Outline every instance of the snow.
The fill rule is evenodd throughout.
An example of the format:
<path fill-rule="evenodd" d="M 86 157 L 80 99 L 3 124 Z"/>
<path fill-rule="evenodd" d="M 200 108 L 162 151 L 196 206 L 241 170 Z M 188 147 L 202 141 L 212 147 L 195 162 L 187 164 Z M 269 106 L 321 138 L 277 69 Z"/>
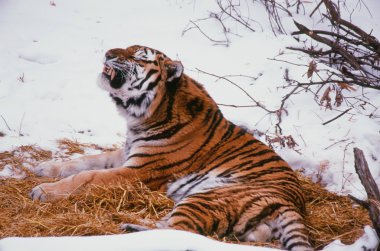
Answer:
<path fill-rule="evenodd" d="M 336 240 L 328 245 L 322 250 L 326 251 L 333 251 L 342 250 L 347 251 L 368 250 L 376 250 L 377 246 L 379 245 L 379 241 L 378 237 L 375 232 L 371 227 L 367 226 L 364 229 L 365 232 L 362 237 L 357 240 L 356 242 L 351 245 L 344 245 L 340 240 Z M 364 247 L 368 248 L 366 249 L 362 248 Z"/>
<path fill-rule="evenodd" d="M 69 250 L 76 251 L 102 251 L 106 250 L 121 251 L 151 251 L 155 250 L 176 251 L 190 250 L 203 251 L 226 251 L 230 250 L 243 251 L 273 251 L 278 249 L 265 248 L 223 243 L 215 241 L 203 236 L 182 231 L 170 230 L 153 230 L 141 232 L 121 235 L 103 236 L 79 237 L 57 237 L 23 238 L 7 238 L 0 240 L 0 251 L 24 250 L 25 247 L 28 247 L 28 251 L 44 251 L 52 250 L 52 246 L 57 251 L 65 251 Z"/>
<path fill-rule="evenodd" d="M 214 45 L 196 29 L 182 32 L 191 25 L 188 21 L 208 17 L 210 11 L 218 9 L 214 1 L 157 0 L 122 1 L 76 0 L 35 1 L 3 0 L 0 4 L 0 32 L 1 36 L 0 53 L 0 131 L 6 135 L 0 138 L 0 151 L 8 151 L 22 145 L 36 144 L 45 149 L 57 151 L 56 140 L 66 138 L 105 146 L 122 143 L 125 139 L 125 122 L 119 115 L 106 93 L 96 86 L 96 77 L 101 70 L 104 53 L 110 48 L 140 44 L 161 50 L 170 57 L 182 62 L 186 73 L 203 84 L 219 104 L 253 105 L 252 101 L 240 90 L 226 81 L 201 73 L 197 69 L 220 76 L 231 75 L 249 75 L 258 79 L 239 76 L 229 78 L 249 92 L 251 96 L 270 110 L 278 108 L 282 97 L 291 90 L 282 88 L 285 84 L 283 77 L 285 68 L 289 69 L 290 76 L 300 81 L 307 81 L 306 72 L 310 59 L 302 54 L 284 52 L 285 46 L 300 46 L 290 35 L 273 36 L 263 7 L 257 4 L 246 9 L 255 21 L 254 33 L 231 22 L 225 22 L 236 35 L 229 35 L 229 47 Z M 363 200 L 366 196 L 354 169 L 353 147 L 360 147 L 364 152 L 376 182 L 380 184 L 379 154 L 380 150 L 380 113 L 367 105 L 361 110 L 353 109 L 337 120 L 325 125 L 321 125 L 349 107 L 344 102 L 340 108 L 329 110 L 316 104 L 311 93 L 293 95 L 285 107 L 287 115 L 283 114 L 281 126 L 284 135 L 291 135 L 298 144 L 295 149 L 276 147 L 276 151 L 296 169 L 303 170 L 305 174 L 319 181 L 332 191 L 343 194 L 351 194 Z M 97 251 L 105 243 L 124 241 L 131 245 L 140 238 L 157 236 L 168 241 L 172 231 L 117 236 L 55 239 L 23 239 L 22 243 L 15 239 L 0 240 L 0 250 L 21 250 L 21 244 L 31 248 L 46 242 L 45 248 L 60 240 L 63 246 L 81 242 L 96 243 Z M 238 124 L 275 136 L 276 117 L 267 115 L 260 107 L 238 108 L 220 106 L 226 117 Z M 373 0 L 365 0 L 366 6 L 358 1 L 348 0 L 347 8 L 357 24 L 373 28 L 372 34 L 380 37 L 380 13 L 373 11 L 380 8 L 380 2 Z M 225 39 L 216 20 L 201 21 L 202 29 L 217 40 Z M 293 17 L 312 28 L 321 26 L 318 18 L 309 18 L 300 14 Z M 201 237 L 180 233 L 177 237 L 195 245 L 207 240 Z M 0 173 L 0 179 L 20 175 L 12 166 L 6 166 Z M 288 35 L 295 29 L 292 19 L 284 16 L 282 20 Z M 366 95 L 375 106 L 380 106 L 380 94 L 367 91 Z M 363 90 L 359 88 L 355 91 L 342 91 L 347 96 L 360 95 Z M 297 62 L 298 66 L 272 60 L 274 58 L 287 61 Z M 372 112 L 376 115 L 373 119 L 365 116 Z M 368 228 L 363 238 L 370 235 Z M 212 250 L 199 246 L 199 250 Z M 305 2 L 307 9 L 313 6 Z M 334 242 L 332 246 L 336 247 L 340 244 Z M 141 245 L 149 244 L 141 240 Z"/>
<path fill-rule="evenodd" d="M 28 251 L 51 251 L 53 246 L 55 251 L 64 251 L 68 250 L 75 251 L 102 251 L 106 250 L 121 251 L 154 251 L 158 250 L 173 251 L 182 251 L 186 250 L 201 251 L 275 251 L 280 249 L 232 244 L 230 244 L 216 241 L 200 235 L 178 230 L 160 230 L 153 230 L 127 234 L 104 236 L 74 237 L 37 237 L 32 238 L 10 237 L 0 240 L 0 251 L 8 251 L 25 250 L 26 246 Z M 378 243 L 377 235 L 372 228 L 366 226 L 364 235 L 351 245 L 344 245 L 338 240 L 334 241 L 323 249 L 325 251 L 353 251 L 362 250 L 362 247 L 368 247 L 364 250 L 376 250 Z"/>
<path fill-rule="evenodd" d="M 0 180 L 2 179 L 13 178 L 20 179 L 25 178 L 25 173 L 15 168 L 14 168 L 10 165 L 5 165 L 3 169 L 0 172 Z"/>

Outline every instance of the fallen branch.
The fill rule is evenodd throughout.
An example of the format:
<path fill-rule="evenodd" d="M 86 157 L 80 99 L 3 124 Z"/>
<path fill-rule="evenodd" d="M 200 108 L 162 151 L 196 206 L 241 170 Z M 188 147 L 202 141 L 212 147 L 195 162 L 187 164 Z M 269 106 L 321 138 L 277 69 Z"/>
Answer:
<path fill-rule="evenodd" d="M 378 236 L 380 236 L 380 194 L 379 189 L 369 170 L 368 164 L 365 158 L 362 150 L 358 148 L 354 148 L 355 165 L 355 169 L 368 196 L 368 201 L 363 201 L 352 196 L 348 196 L 356 202 L 361 205 L 369 211 L 370 217 L 374 228 Z M 378 251 L 380 250 L 378 246 Z"/>

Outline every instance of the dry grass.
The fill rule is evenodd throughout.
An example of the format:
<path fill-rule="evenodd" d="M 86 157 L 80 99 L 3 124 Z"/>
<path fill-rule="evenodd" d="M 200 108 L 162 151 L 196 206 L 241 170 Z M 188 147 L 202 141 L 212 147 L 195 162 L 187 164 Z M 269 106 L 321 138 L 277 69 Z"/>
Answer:
<path fill-rule="evenodd" d="M 172 209 L 173 202 L 160 193 L 150 191 L 141 184 L 116 184 L 111 187 L 93 187 L 84 193 L 66 199 L 51 203 L 32 202 L 28 194 L 33 187 L 43 182 L 50 182 L 55 180 L 35 176 L 23 167 L 24 163 L 31 165 L 51 159 L 53 154 L 36 146 L 23 146 L 13 151 L 0 153 L 0 169 L 7 164 L 15 168 L 20 168 L 28 177 L 22 180 L 12 179 L 0 180 L 0 238 L 11 236 L 57 236 L 111 234 L 120 233 L 119 224 L 127 222 L 141 224 L 150 224 L 162 217 Z M 305 220 L 310 229 L 311 241 L 316 248 L 321 247 L 336 239 L 340 239 L 346 243 L 352 243 L 363 234 L 363 226 L 371 224 L 367 212 L 362 208 L 353 206 L 352 202 L 346 197 L 336 195 L 327 191 L 319 185 L 312 183 L 308 178 L 300 177 L 307 199 L 307 206 L 308 214 Z M 84 148 L 91 148 L 103 150 L 111 150 L 88 144 L 81 144 L 68 140 L 61 140 L 60 145 L 66 156 L 75 153 L 84 153 Z M 263 244 L 267 246 L 277 246 L 278 242 Z M 236 240 L 226 238 L 221 241 L 236 242 Z"/>
<path fill-rule="evenodd" d="M 307 202 L 306 206 L 308 214 L 306 217 L 306 222 L 309 228 L 311 241 L 315 247 L 321 247 L 331 242 L 336 239 L 340 239 L 344 244 L 351 244 L 363 234 L 363 229 L 365 225 L 372 225 L 367 211 L 364 209 L 353 204 L 351 200 L 346 196 L 342 196 L 329 192 L 320 185 L 312 182 L 307 178 L 300 176 L 299 175 Z"/>

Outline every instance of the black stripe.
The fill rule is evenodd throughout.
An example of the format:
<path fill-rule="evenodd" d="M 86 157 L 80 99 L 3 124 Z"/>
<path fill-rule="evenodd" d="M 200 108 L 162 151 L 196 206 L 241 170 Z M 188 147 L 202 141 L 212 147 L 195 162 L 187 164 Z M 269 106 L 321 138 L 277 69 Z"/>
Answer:
<path fill-rule="evenodd" d="M 181 203 L 180 208 L 182 210 L 186 210 L 186 207 L 189 208 L 190 213 L 192 213 L 194 217 L 194 212 L 197 211 L 203 214 L 206 214 L 207 216 L 207 212 L 210 210 L 206 210 L 203 208 L 199 207 L 200 203 L 196 202 L 192 202 L 194 203 Z M 199 221 L 201 221 L 200 219 Z"/>
<path fill-rule="evenodd" d="M 273 203 L 263 208 L 259 214 L 252 218 L 248 220 L 242 233 L 239 233 L 240 236 L 245 234 L 247 231 L 251 230 L 258 225 L 258 223 L 270 216 L 276 211 L 283 206 L 282 204 L 278 203 Z"/>
<path fill-rule="evenodd" d="M 139 89 L 139 90 L 141 89 L 143 84 L 154 74 L 158 72 L 159 71 L 155 69 L 151 69 L 153 70 L 150 70 L 143 80 L 142 80 L 138 86 L 132 87 L 135 89 Z"/>
<path fill-rule="evenodd" d="M 274 155 L 267 159 L 261 160 L 263 161 L 256 162 L 252 162 L 252 165 L 247 168 L 242 169 L 241 171 L 245 171 L 250 170 L 253 168 L 265 166 L 263 165 L 273 162 L 283 161 L 283 160 L 280 156 L 276 155 Z M 282 168 L 280 169 L 284 171 L 286 170 L 290 171 L 289 170 L 293 172 L 289 166 L 283 166 L 279 167 L 275 166 L 277 167 L 271 167 L 271 170 L 276 170 Z"/>
<path fill-rule="evenodd" d="M 190 183 L 200 178 L 200 176 L 195 176 L 193 177 L 183 184 L 179 185 L 176 190 L 172 193 L 171 194 L 171 195 L 176 194 L 178 190 L 179 190 Z"/>
<path fill-rule="evenodd" d="M 213 220 L 212 224 L 210 234 L 216 233 L 219 227 L 220 221 L 217 217 L 213 217 L 212 222 Z"/>
<path fill-rule="evenodd" d="M 200 98 L 197 97 L 191 100 L 191 101 L 187 103 L 187 109 L 190 113 L 191 116 L 194 117 L 200 112 L 202 111 L 204 107 L 204 103 L 203 102 Z"/>
<path fill-rule="evenodd" d="M 200 222 L 204 224 L 198 217 L 194 214 L 190 216 L 183 212 L 180 212 L 176 211 L 171 214 L 170 218 L 177 217 L 184 217 L 187 219 L 185 220 L 181 220 L 175 223 L 174 225 L 185 223 L 185 222 L 190 223 L 190 222 L 194 225 L 196 229 L 192 226 L 190 229 L 197 230 L 200 234 L 204 235 L 205 233 L 204 228 L 201 227 L 198 223 L 194 221 L 194 218 Z M 189 223 L 188 225 L 190 225 Z"/>
<path fill-rule="evenodd" d="M 260 181 L 258 179 L 263 176 L 278 173 L 283 173 L 287 171 L 292 172 L 294 172 L 288 168 L 290 167 L 285 166 L 281 166 L 279 167 L 271 167 L 265 170 L 263 170 L 259 172 L 254 172 L 247 174 L 243 175 L 245 176 L 240 176 L 241 181 L 248 181 L 255 180 L 255 182 L 256 182 Z M 245 169 L 244 171 L 246 171 Z"/>
<path fill-rule="evenodd" d="M 204 146 L 208 144 L 211 140 L 214 135 L 215 131 L 215 130 L 223 120 L 223 116 L 221 115 L 220 111 L 216 111 L 218 112 L 215 112 L 214 116 L 210 124 L 209 128 L 213 128 L 212 129 L 208 136 L 201 146 L 199 146 L 195 152 L 191 154 L 188 158 L 182 159 L 182 160 L 165 166 L 161 166 L 156 168 L 158 170 L 165 170 L 175 166 L 177 166 L 186 162 L 187 162 L 192 159 L 201 151 L 203 150 Z M 181 170 L 177 170 L 177 172 L 181 172 Z M 188 166 L 184 167 L 187 168 L 187 167 Z"/>
<path fill-rule="evenodd" d="M 259 183 L 262 183 L 265 188 L 267 189 L 271 189 L 276 190 L 278 191 L 277 195 L 287 201 L 291 200 L 295 206 L 296 205 L 300 204 L 297 200 L 298 196 L 295 191 L 299 188 L 298 187 L 291 183 L 290 184 L 288 183 L 278 182 L 278 180 L 270 180 L 272 181 L 266 180 L 261 180 L 259 181 L 255 182 L 259 187 Z M 288 209 L 285 211 L 291 211 L 296 212 L 294 209 Z M 272 192 L 270 193 L 274 193 L 276 192 Z"/>
<path fill-rule="evenodd" d="M 205 181 L 209 178 L 205 177 L 203 177 L 198 181 L 196 182 L 192 185 L 183 193 L 183 197 L 186 197 L 191 191 L 191 190 L 197 186 L 204 181 Z"/>
<path fill-rule="evenodd" d="M 269 153 L 274 153 L 272 149 L 265 149 L 263 150 L 262 150 L 258 152 L 253 153 L 248 155 L 246 155 L 241 158 L 242 160 L 250 157 L 257 157 L 261 155 L 263 155 Z"/>
<path fill-rule="evenodd" d="M 221 162 L 216 164 L 209 168 L 208 167 L 208 171 L 214 170 L 215 169 L 226 163 L 231 160 L 235 159 L 235 158 L 240 156 L 241 154 L 248 153 L 252 151 L 257 149 L 258 148 L 250 149 L 242 153 L 240 152 L 239 151 L 255 143 L 260 142 L 257 140 L 250 140 L 243 145 L 236 149 L 235 150 L 232 146 L 230 149 L 228 149 L 221 154 L 215 156 L 209 163 L 212 163 L 217 160 L 221 159 L 225 157 L 227 159 L 225 159 Z M 233 154 L 235 155 L 231 155 L 231 152 L 235 153 Z"/>
<path fill-rule="evenodd" d="M 128 166 L 124 168 L 138 169 L 142 168 L 150 164 L 155 164 L 160 161 L 165 160 L 164 158 L 159 158 L 161 159 L 157 159 L 150 161 L 146 162 L 140 165 L 134 166 L 128 165 L 130 166 Z M 160 179 L 161 179 L 161 177 L 157 177 Z"/>
<path fill-rule="evenodd" d="M 297 246 L 310 247 L 310 244 L 307 242 L 302 242 L 301 241 L 293 243 L 287 247 L 285 247 L 289 250 L 293 250 L 292 249 Z"/>
<path fill-rule="evenodd" d="M 286 235 L 291 235 L 289 234 L 297 232 L 300 233 L 305 233 L 306 229 L 304 228 L 295 228 L 291 230 L 286 233 Z"/>
<path fill-rule="evenodd" d="M 167 151 L 160 152 L 156 153 L 136 153 L 128 156 L 127 160 L 134 157 L 142 158 L 147 157 L 152 157 L 156 156 L 165 155 L 171 153 L 176 152 L 186 147 L 191 143 L 189 142 L 185 144 L 171 150 Z"/>
<path fill-rule="evenodd" d="M 288 242 L 293 239 L 296 238 L 303 238 L 301 239 L 306 240 L 306 237 L 304 235 L 298 234 L 294 234 L 294 235 L 287 237 L 282 243 L 283 246 L 286 247 L 287 247 Z"/>
<path fill-rule="evenodd" d="M 142 103 L 146 98 L 147 93 L 142 93 L 144 94 L 140 94 L 142 95 L 138 97 L 132 97 L 128 99 L 125 105 L 125 106 L 122 107 L 127 108 L 130 106 L 133 105 L 140 107 Z"/>
<path fill-rule="evenodd" d="M 170 225 L 170 227 L 176 226 L 183 225 L 188 229 L 194 229 L 195 225 L 195 223 L 194 222 L 190 222 L 182 220 L 180 221 L 179 221 L 174 224 Z"/>
<path fill-rule="evenodd" d="M 256 197 L 253 199 L 244 204 L 244 205 L 241 209 L 238 216 L 236 217 L 240 219 L 242 216 L 243 215 L 244 215 L 246 211 L 252 207 L 252 205 L 256 204 L 256 202 L 260 202 L 258 201 L 263 200 L 264 196 L 259 196 L 261 197 Z M 252 193 L 252 191 L 249 191 L 249 193 Z M 241 197 L 243 197 L 242 195 Z"/>
<path fill-rule="evenodd" d="M 291 212 L 298 214 L 298 212 L 297 212 L 292 208 L 286 208 L 286 209 L 281 211 L 280 214 L 283 215 L 286 213 Z M 280 223 L 281 225 L 281 222 Z"/>
<path fill-rule="evenodd" d="M 171 137 L 181 130 L 186 124 L 177 124 L 157 134 L 152 135 L 147 137 L 138 138 L 132 141 L 134 143 L 138 141 L 152 141 L 156 140 L 167 139 Z"/>
<path fill-rule="evenodd" d="M 203 117 L 202 125 L 205 126 L 206 126 L 213 115 L 214 115 L 213 110 L 214 109 L 211 108 L 207 109 L 207 111 L 204 118 Z"/>
<path fill-rule="evenodd" d="M 226 137 L 231 138 L 229 137 L 233 135 L 233 132 L 236 126 L 232 122 L 229 127 L 225 133 L 222 137 L 222 140 L 217 144 L 209 151 L 209 155 L 213 157 L 214 158 L 209 159 L 206 163 L 202 165 L 202 170 L 207 165 L 211 165 L 208 163 L 212 163 L 217 160 L 227 157 L 231 156 L 231 152 L 235 153 L 248 146 L 252 144 L 253 143 L 258 142 L 260 141 L 255 140 L 251 140 L 245 143 L 244 145 L 237 148 L 233 145 L 222 152 L 215 156 L 214 153 L 218 151 L 220 148 L 225 146 L 230 142 L 232 142 L 232 144 L 246 133 L 240 133 L 243 131 L 239 130 L 239 132 L 235 134 L 235 137 L 226 142 L 224 139 Z M 218 167 L 219 166 L 214 166 L 213 168 L 209 168 L 206 170 L 210 171 Z M 224 143 L 226 144 L 221 144 Z"/>
<path fill-rule="evenodd" d="M 157 85 L 161 79 L 161 75 L 159 75 L 156 80 L 150 83 L 147 88 L 148 91 L 152 90 L 156 85 L 157 87 Z"/>
<path fill-rule="evenodd" d="M 180 83 L 176 84 L 166 85 L 166 94 L 165 98 L 161 99 L 164 101 L 160 103 L 160 104 L 157 110 L 164 110 L 166 115 L 166 117 L 162 120 L 157 122 L 150 127 L 151 129 L 154 128 L 158 128 L 162 126 L 167 125 L 172 119 L 173 109 L 173 105 L 175 101 L 176 93 L 179 87 L 180 87 Z M 161 106 L 165 105 L 166 103 L 166 109 Z"/>
<path fill-rule="evenodd" d="M 114 101 L 115 101 L 116 105 L 121 106 L 125 109 L 127 109 L 132 105 L 134 105 L 140 107 L 143 101 L 148 101 L 146 92 L 140 95 L 142 96 L 136 97 L 132 97 L 127 100 L 125 104 L 122 99 L 111 94 L 110 95 Z M 151 102 L 147 102 L 146 105 L 148 106 L 150 103 Z"/>
<path fill-rule="evenodd" d="M 295 219 L 297 220 L 291 220 L 284 225 L 281 225 L 285 232 L 285 229 L 291 225 L 296 224 L 302 224 L 300 221 L 300 219 Z"/>
<path fill-rule="evenodd" d="M 247 161 L 245 162 L 228 169 L 218 175 L 218 177 L 230 176 L 231 175 L 237 171 L 242 172 L 240 171 L 245 171 L 250 170 L 254 168 L 260 167 L 272 162 L 282 160 L 279 156 L 275 155 L 270 158 L 257 162 L 253 162 L 253 160 Z M 268 170 L 253 173 L 248 176 L 246 175 L 242 178 L 251 180 L 254 178 L 251 176 L 256 176 L 255 179 L 260 176 L 274 172 L 274 170 L 278 171 L 276 166 L 276 168 L 272 168 Z M 243 169 L 242 167 L 247 166 L 247 165 L 249 166 Z M 280 171 L 283 172 L 282 168 Z"/>
<path fill-rule="evenodd" d="M 237 216 L 236 218 L 236 213 L 235 215 L 231 215 L 231 210 L 227 210 L 227 214 L 226 217 L 228 224 L 227 229 L 225 233 L 225 235 L 228 235 L 232 233 L 233 231 L 233 229 L 238 220 Z M 232 210 L 236 210 L 237 209 L 233 207 Z"/>

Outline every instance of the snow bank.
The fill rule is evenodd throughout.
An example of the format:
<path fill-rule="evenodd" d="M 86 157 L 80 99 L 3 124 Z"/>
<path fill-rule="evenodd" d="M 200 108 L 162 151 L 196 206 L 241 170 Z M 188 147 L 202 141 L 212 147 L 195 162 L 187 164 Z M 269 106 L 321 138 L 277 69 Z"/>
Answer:
<path fill-rule="evenodd" d="M 203 236 L 182 231 L 168 230 L 153 230 L 149 231 L 120 235 L 81 237 L 51 237 L 29 238 L 7 238 L 0 240 L 0 251 L 6 251 L 25 250 L 26 246 L 28 251 L 50 251 L 53 249 L 56 251 L 102 251 L 106 250 L 119 251 L 155 251 L 159 250 L 172 251 L 182 251 L 186 250 L 203 251 L 274 251 L 278 249 L 231 244 L 215 241 Z"/>

